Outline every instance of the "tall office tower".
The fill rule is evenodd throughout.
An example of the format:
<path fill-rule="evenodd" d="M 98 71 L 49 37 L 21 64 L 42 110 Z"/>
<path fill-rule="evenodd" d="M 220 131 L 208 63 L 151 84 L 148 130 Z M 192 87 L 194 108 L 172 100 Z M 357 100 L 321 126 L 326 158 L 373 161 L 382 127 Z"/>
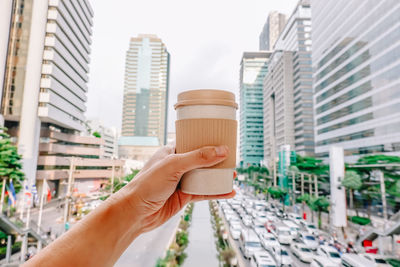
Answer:
<path fill-rule="evenodd" d="M 316 151 L 317 156 L 327 157 L 330 146 L 338 146 L 343 147 L 347 161 L 352 162 L 361 156 L 368 154 L 379 154 L 400 155 L 400 12 L 400 2 L 395 0 L 369 1 L 356 0 L 330 2 L 312 1 L 313 23 L 314 27 L 312 32 L 313 46 L 312 56 L 314 73 L 314 87 Z"/>
<path fill-rule="evenodd" d="M 264 158 L 268 163 L 283 145 L 289 145 L 293 149 L 295 141 L 294 134 L 294 124 L 293 77 L 293 56 L 294 52 L 286 51 L 276 50 L 271 57 L 269 65 L 269 71 L 264 80 L 263 100 L 264 118 Z"/>
<path fill-rule="evenodd" d="M 300 0 L 275 44 L 275 50 L 273 54 L 269 71 L 264 80 L 264 133 L 265 160 L 271 162 L 272 157 L 277 157 L 276 153 L 280 150 L 282 145 L 290 145 L 292 150 L 301 155 L 314 155 L 313 105 L 311 57 L 311 12 L 309 0 Z"/>
<path fill-rule="evenodd" d="M 18 146 L 18 151 L 23 157 L 23 170 L 30 184 L 47 179 L 53 191 L 66 193 L 61 180 L 68 178 L 69 164 L 71 157 L 82 158 L 75 163 L 81 168 L 79 178 L 95 179 L 100 177 L 105 178 L 106 172 L 110 174 L 107 169 L 111 162 L 103 161 L 85 161 L 86 157 L 95 159 L 100 157 L 102 140 L 79 136 L 84 129 L 84 118 L 88 76 L 93 13 L 89 1 L 53 0 L 43 1 L 23 0 L 1 1 L 0 18 L 8 18 L 6 34 L 0 32 L 0 45 L 8 48 L 0 54 L 1 71 L 0 76 L 5 78 L 0 85 L 2 90 L 1 113 L 4 117 L 6 126 Z M 103 168 L 103 174 L 96 173 L 96 169 Z M 8 2 L 7 6 L 2 2 Z"/>
<path fill-rule="evenodd" d="M 286 15 L 278 12 L 277 11 L 273 11 L 269 13 L 267 20 L 259 37 L 259 50 L 264 51 L 262 50 L 270 51 L 268 50 L 273 50 L 274 46 L 274 45 L 280 34 L 284 28 L 286 23 Z"/>
<path fill-rule="evenodd" d="M 160 38 L 155 35 L 145 34 L 141 34 L 137 37 L 131 38 L 129 48 L 126 55 L 125 80 L 124 87 L 123 113 L 122 122 L 122 136 L 148 136 L 157 137 L 160 144 L 166 144 L 167 136 L 167 117 L 168 103 L 169 81 L 169 66 L 170 56 L 165 45 Z"/>
<path fill-rule="evenodd" d="M 268 71 L 268 63 L 271 53 L 269 52 L 244 52 L 241 60 L 240 79 L 240 152 L 241 166 L 246 167 L 250 165 L 259 165 L 263 159 L 263 86 L 263 81 L 265 76 Z"/>

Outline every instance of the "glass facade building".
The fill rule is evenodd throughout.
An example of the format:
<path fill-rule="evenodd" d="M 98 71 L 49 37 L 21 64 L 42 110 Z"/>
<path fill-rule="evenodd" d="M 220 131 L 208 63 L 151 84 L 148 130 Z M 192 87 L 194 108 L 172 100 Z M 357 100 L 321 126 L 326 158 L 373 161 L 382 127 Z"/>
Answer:
<path fill-rule="evenodd" d="M 241 62 L 240 77 L 240 152 L 241 166 L 246 167 L 250 165 L 259 165 L 263 159 L 264 148 L 263 147 L 263 80 L 268 71 L 268 61 L 271 55 L 269 52 L 244 52 Z"/>
<path fill-rule="evenodd" d="M 122 136 L 154 136 L 158 138 L 160 144 L 165 144 L 167 137 L 167 119 L 168 99 L 169 77 L 169 54 L 161 39 L 154 35 L 142 34 L 137 37 L 131 38 L 130 45 L 126 57 L 123 109 L 122 128 Z"/>
<path fill-rule="evenodd" d="M 317 156 L 328 156 L 330 146 L 339 146 L 343 147 L 348 161 L 354 161 L 360 156 L 367 154 L 385 154 L 400 155 L 400 24 L 400 2 L 395 0 L 369 1 L 360 0 L 344 1 L 312 1 L 313 44 L 312 53 L 314 89 L 316 150 Z"/>
<path fill-rule="evenodd" d="M 290 145 L 290 149 L 303 156 L 310 156 L 314 155 L 313 101 L 312 86 L 311 37 L 311 8 L 309 0 L 300 0 L 289 18 L 285 27 L 279 36 L 275 44 L 275 50 L 271 57 L 269 67 L 269 71 L 264 80 L 264 158 L 267 165 L 273 164 L 275 158 L 283 145 Z"/>

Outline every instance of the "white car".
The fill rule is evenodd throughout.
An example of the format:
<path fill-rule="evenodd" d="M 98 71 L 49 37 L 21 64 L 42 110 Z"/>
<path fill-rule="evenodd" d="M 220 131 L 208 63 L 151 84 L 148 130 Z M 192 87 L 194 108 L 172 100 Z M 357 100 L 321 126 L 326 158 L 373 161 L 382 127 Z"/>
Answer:
<path fill-rule="evenodd" d="M 382 256 L 374 254 L 359 254 L 363 257 L 367 259 L 376 263 L 375 267 L 389 267 L 391 266 Z"/>
<path fill-rule="evenodd" d="M 292 253 L 296 256 L 302 261 L 310 264 L 314 257 L 314 255 L 311 250 L 304 245 L 296 242 L 295 242 L 290 245 L 290 246 Z"/>
<path fill-rule="evenodd" d="M 307 233 L 301 232 L 303 233 L 299 233 L 299 238 L 301 241 L 303 243 L 310 249 L 315 251 L 318 247 L 319 245 L 319 241 L 312 235 Z"/>
<path fill-rule="evenodd" d="M 293 260 L 289 253 L 284 247 L 279 245 L 280 246 L 274 246 L 272 249 L 271 253 L 274 257 L 276 262 L 277 262 L 278 266 L 285 266 L 289 267 L 294 266 L 293 264 Z"/>
<path fill-rule="evenodd" d="M 315 225 L 313 224 L 306 223 L 305 226 L 307 232 L 314 235 L 318 235 L 319 233 L 319 231 Z"/>
<path fill-rule="evenodd" d="M 251 215 L 253 211 L 252 207 L 250 206 L 246 206 L 245 209 L 247 213 L 247 214 Z"/>
<path fill-rule="evenodd" d="M 263 223 L 265 223 L 269 220 L 268 219 L 265 212 L 258 212 L 257 215 L 256 219 Z"/>
<path fill-rule="evenodd" d="M 297 236 L 299 231 L 301 230 L 299 226 L 293 222 L 289 220 L 283 220 L 283 222 L 290 230 L 292 236 L 295 237 Z"/>
<path fill-rule="evenodd" d="M 259 236 L 264 235 L 262 234 L 267 233 L 267 229 L 265 228 L 264 223 L 261 222 L 257 220 L 254 220 L 253 224 L 253 228 L 254 230 L 257 234 Z"/>
<path fill-rule="evenodd" d="M 272 248 L 275 247 L 280 247 L 280 245 L 279 243 L 273 234 L 269 233 L 264 233 L 264 234 L 260 236 L 261 242 L 264 248 L 270 251 L 272 251 Z"/>
<path fill-rule="evenodd" d="M 235 216 L 231 216 L 233 217 L 230 217 L 228 221 L 229 223 L 229 225 L 236 224 L 240 224 L 241 221 L 239 217 Z"/>
<path fill-rule="evenodd" d="M 289 213 L 288 216 L 288 218 L 294 222 L 294 223 L 299 224 L 300 224 L 300 223 L 302 219 L 303 218 L 299 215 L 295 213 Z"/>
<path fill-rule="evenodd" d="M 264 251 L 258 251 L 260 252 L 255 252 L 253 256 L 251 258 L 250 263 L 251 267 L 275 267 L 277 266 L 275 261 L 274 259 L 268 252 Z"/>
<path fill-rule="evenodd" d="M 250 227 L 252 224 L 252 217 L 250 215 L 246 215 L 242 217 L 242 221 L 243 223 L 246 227 Z"/>
<path fill-rule="evenodd" d="M 239 224 L 231 224 L 230 229 L 229 227 L 231 235 L 234 240 L 238 240 L 240 236 L 242 229 L 241 225 Z"/>
<path fill-rule="evenodd" d="M 243 229 L 241 233 L 239 240 L 240 247 L 239 245 L 239 247 L 242 252 L 244 257 L 248 259 L 249 258 L 251 258 L 256 251 L 262 251 L 263 249 L 258 236 L 257 235 L 253 230 L 247 230 Z"/>
<path fill-rule="evenodd" d="M 341 257 L 337 250 L 334 248 L 330 246 L 324 245 L 322 245 L 317 249 L 317 253 L 318 255 L 326 257 L 333 262 L 339 264 L 341 263 Z"/>
<path fill-rule="evenodd" d="M 293 238 L 291 235 L 290 230 L 289 228 L 285 227 L 278 227 L 275 232 L 275 235 L 281 245 L 282 244 L 288 245 L 292 242 Z"/>
<path fill-rule="evenodd" d="M 311 263 L 310 267 L 339 267 L 340 265 L 340 264 L 332 262 L 330 259 L 324 256 L 315 256 Z"/>

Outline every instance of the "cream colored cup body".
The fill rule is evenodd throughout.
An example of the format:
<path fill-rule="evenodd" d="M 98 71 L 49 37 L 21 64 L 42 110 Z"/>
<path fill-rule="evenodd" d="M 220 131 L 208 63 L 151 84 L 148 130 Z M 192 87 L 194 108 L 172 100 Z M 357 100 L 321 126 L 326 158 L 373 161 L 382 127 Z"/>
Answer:
<path fill-rule="evenodd" d="M 213 169 L 207 168 L 209 169 L 196 169 L 189 172 L 185 173 L 181 180 L 181 189 L 184 193 L 200 195 L 213 195 L 229 193 L 233 190 L 233 180 L 234 168 L 219 168 Z M 185 106 L 177 108 L 177 120 L 189 119 L 210 118 L 236 120 L 236 109 L 233 107 L 218 105 L 193 105 L 189 106 Z"/>

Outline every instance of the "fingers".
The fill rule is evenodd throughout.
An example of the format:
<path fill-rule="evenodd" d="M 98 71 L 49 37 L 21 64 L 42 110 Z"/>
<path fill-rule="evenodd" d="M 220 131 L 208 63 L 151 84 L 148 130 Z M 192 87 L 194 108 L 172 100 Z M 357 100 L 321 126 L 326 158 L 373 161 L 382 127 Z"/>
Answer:
<path fill-rule="evenodd" d="M 169 145 L 165 146 L 164 146 L 156 151 L 154 155 L 148 160 L 142 169 L 142 173 L 143 172 L 148 169 L 152 166 L 158 161 L 163 159 L 169 155 L 175 153 L 175 146 Z"/>
<path fill-rule="evenodd" d="M 177 173 L 181 175 L 186 172 L 195 169 L 205 167 L 209 167 L 221 162 L 227 158 L 229 150 L 227 146 L 208 146 L 187 153 L 171 155 L 167 165 L 170 173 Z"/>

